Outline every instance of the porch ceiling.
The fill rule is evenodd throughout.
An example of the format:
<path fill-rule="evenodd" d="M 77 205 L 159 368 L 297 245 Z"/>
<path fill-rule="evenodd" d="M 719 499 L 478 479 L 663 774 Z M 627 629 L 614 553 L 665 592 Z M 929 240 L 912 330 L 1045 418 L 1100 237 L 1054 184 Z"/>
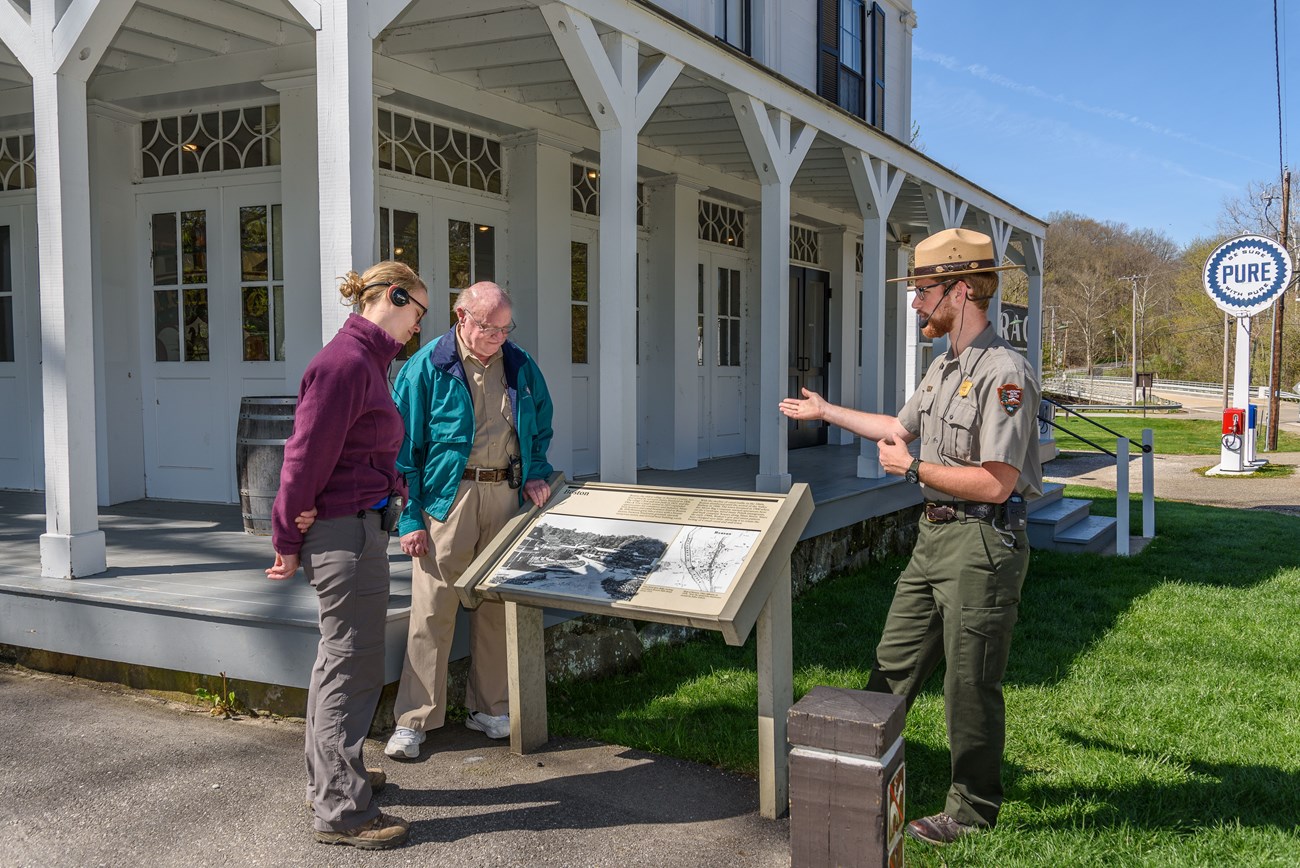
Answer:
<path fill-rule="evenodd" d="M 259 82 L 268 75 L 310 70 L 315 64 L 314 32 L 284 0 L 138 0 L 105 54 L 91 81 L 90 95 L 141 112 L 193 105 L 196 99 L 232 101 L 266 94 Z M 378 54 L 482 92 L 590 129 L 593 125 L 588 110 L 536 3 L 529 0 L 414 0 L 375 42 Z M 758 182 L 727 96 L 736 87 L 688 64 L 641 132 L 642 145 L 748 183 Z M 792 186 L 796 220 L 833 226 L 835 213 L 858 215 L 858 207 L 842 151 L 845 135 L 883 154 L 901 155 L 960 198 L 986 201 L 1021 225 L 1035 227 L 1037 220 L 846 114 L 834 109 L 837 136 L 820 130 Z M 896 233 L 923 233 L 928 222 L 922 186 L 910 173 L 889 216 Z M 22 90 L 30 94 L 30 78 L 9 52 L 0 46 L 0 104 L 12 115 Z M 679 38 L 697 50 L 729 50 L 704 34 L 682 27 Z M 641 42 L 642 61 L 655 60 L 662 48 Z M 736 52 L 737 69 L 751 75 L 752 61 Z M 803 91 L 810 104 L 825 112 L 829 104 Z M 236 55 L 246 59 L 241 65 L 225 62 Z M 597 20 L 600 33 L 613 31 Z M 437 93 L 420 95 L 436 103 Z M 787 82 L 786 93 L 800 90 Z M 737 198 L 715 189 L 724 198 Z"/>

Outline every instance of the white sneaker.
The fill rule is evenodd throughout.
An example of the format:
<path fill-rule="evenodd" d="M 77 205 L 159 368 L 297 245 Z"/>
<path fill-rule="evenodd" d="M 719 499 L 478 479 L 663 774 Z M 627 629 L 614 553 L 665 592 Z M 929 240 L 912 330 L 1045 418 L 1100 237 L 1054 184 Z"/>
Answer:
<path fill-rule="evenodd" d="M 420 746 L 425 740 L 426 736 L 424 732 L 405 727 L 398 726 L 389 740 L 384 751 L 387 756 L 399 759 L 413 759 L 419 756 Z"/>
<path fill-rule="evenodd" d="M 510 734 L 510 718 L 508 714 L 493 716 L 476 711 L 470 713 L 466 720 L 466 727 L 485 733 L 489 737 L 495 739 L 507 738 Z"/>

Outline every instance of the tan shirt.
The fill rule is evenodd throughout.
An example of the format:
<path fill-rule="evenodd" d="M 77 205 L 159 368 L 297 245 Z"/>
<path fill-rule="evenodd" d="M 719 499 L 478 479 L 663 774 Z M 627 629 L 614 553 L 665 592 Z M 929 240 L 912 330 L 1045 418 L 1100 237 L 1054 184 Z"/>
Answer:
<path fill-rule="evenodd" d="M 920 438 L 920 460 L 951 466 L 977 466 L 990 461 L 1005 463 L 1021 469 L 1015 490 L 1028 498 L 1042 493 L 1042 474 L 1038 448 L 1038 427 L 1036 419 L 1040 403 L 1040 386 L 1026 359 L 995 333 L 991 324 L 955 359 L 950 350 L 934 361 L 897 418 L 905 429 Z M 959 498 L 922 484 L 924 498 L 935 502 L 953 501 Z"/>
<path fill-rule="evenodd" d="M 456 335 L 458 349 L 465 371 L 473 406 L 475 429 L 474 439 L 467 466 L 496 469 L 506 468 L 511 458 L 520 454 L 506 381 L 503 357 L 500 349 L 484 363 L 468 349 L 457 328 Z"/>

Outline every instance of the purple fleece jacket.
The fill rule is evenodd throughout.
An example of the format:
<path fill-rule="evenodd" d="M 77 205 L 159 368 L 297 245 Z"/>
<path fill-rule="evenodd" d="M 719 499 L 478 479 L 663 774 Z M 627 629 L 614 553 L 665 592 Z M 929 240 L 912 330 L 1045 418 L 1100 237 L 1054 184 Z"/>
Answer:
<path fill-rule="evenodd" d="M 310 362 L 301 381 L 292 434 L 286 444 L 279 489 L 273 509 L 273 546 L 279 554 L 297 554 L 304 541 L 293 520 L 299 513 L 316 506 L 319 519 L 337 518 L 374 506 L 395 489 L 406 495 L 405 479 L 396 469 L 396 458 L 404 436 L 404 425 L 391 397 L 386 378 L 388 366 L 402 347 L 400 343 L 377 325 L 352 313 L 338 333 Z"/>

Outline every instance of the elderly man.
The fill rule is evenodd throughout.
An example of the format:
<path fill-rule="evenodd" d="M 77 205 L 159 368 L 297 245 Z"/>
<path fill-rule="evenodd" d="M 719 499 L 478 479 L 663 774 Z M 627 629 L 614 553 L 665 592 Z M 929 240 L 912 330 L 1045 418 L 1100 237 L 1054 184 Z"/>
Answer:
<path fill-rule="evenodd" d="M 986 310 L 998 287 L 998 272 L 1014 266 L 998 266 L 989 237 L 963 228 L 939 232 L 917 245 L 913 273 L 913 304 L 927 338 L 950 337 L 949 351 L 935 360 L 897 418 L 832 405 L 813 392 L 781 401 L 780 411 L 794 419 L 821 419 L 877 441 L 883 470 L 920 486 L 926 503 L 911 561 L 900 576 L 867 688 L 904 696 L 909 707 L 942 658 L 947 660 L 944 695 L 953 774 L 944 812 L 909 822 L 908 835 L 939 846 L 995 824 L 1003 796 L 1000 772 L 1006 731 L 1002 683 L 1029 557 L 1024 510 L 1025 498 L 1042 493 L 1035 416 L 1040 390 L 1032 368 L 991 326 Z M 906 444 L 920 437 L 920 458 L 913 458 Z"/>
<path fill-rule="evenodd" d="M 526 500 L 541 507 L 549 495 L 547 452 L 552 435 L 552 405 L 542 373 L 528 353 L 506 338 L 514 328 L 510 296 L 495 283 L 479 282 L 460 292 L 455 309 L 457 321 L 450 331 L 416 353 L 402 368 L 393 395 L 407 432 L 396 463 L 408 481 L 409 501 L 398 527 L 402 550 L 413 557 L 411 616 L 404 664 L 394 710 L 396 729 L 384 750 L 389 757 L 415 759 L 428 731 L 445 723 L 447 666 L 459 606 L 453 583 Z M 497 739 L 509 736 L 504 604 L 486 602 L 471 613 L 471 665 L 466 694 L 467 726 Z"/>

